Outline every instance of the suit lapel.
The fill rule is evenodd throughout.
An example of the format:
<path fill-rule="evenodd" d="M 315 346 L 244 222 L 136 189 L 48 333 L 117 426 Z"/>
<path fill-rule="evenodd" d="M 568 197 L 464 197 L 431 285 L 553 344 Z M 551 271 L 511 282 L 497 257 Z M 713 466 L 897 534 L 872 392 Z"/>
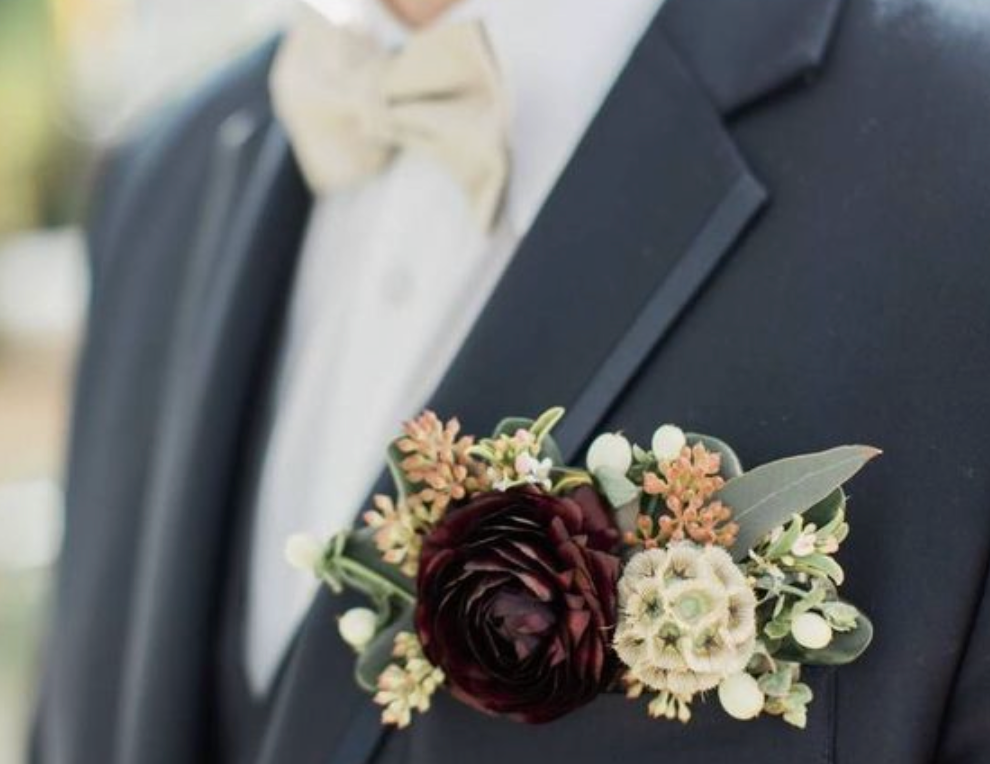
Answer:
<path fill-rule="evenodd" d="M 572 409 L 560 433 L 564 449 L 573 456 L 637 369 L 676 322 L 761 207 L 766 195 L 736 148 L 713 101 L 668 43 L 661 16 L 651 25 L 504 276 L 430 404 L 443 416 L 458 416 L 468 431 L 485 432 L 504 415 L 532 415 L 558 403 Z M 339 764 L 363 764 L 382 741 L 377 709 L 352 686 L 353 656 L 339 644 L 333 615 L 343 606 L 322 591 L 301 631 L 286 672 L 259 763 L 326 760 Z"/>
<path fill-rule="evenodd" d="M 225 531 L 241 450 L 245 410 L 251 406 L 258 367 L 266 355 L 292 270 L 309 201 L 280 131 L 270 129 L 267 113 L 251 124 L 230 117 L 218 134 L 217 163 L 210 175 L 210 187 L 175 333 L 169 394 L 161 414 L 160 435 L 148 502 L 149 517 L 142 542 L 133 622 L 125 662 L 121 712 L 123 733 L 117 747 L 117 761 L 123 763 L 197 761 L 208 714 L 212 641 L 215 609 L 224 559 Z"/>

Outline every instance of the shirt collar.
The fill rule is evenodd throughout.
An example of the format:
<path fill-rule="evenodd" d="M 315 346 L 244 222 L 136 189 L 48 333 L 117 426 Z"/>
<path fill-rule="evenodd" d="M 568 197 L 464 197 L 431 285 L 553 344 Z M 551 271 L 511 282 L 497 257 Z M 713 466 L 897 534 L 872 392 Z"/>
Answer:
<path fill-rule="evenodd" d="M 458 0 L 435 24 L 477 20 L 483 21 L 505 79 L 512 110 L 509 141 L 513 159 L 512 173 L 506 203 L 507 223 L 520 236 L 528 230 L 643 33 L 665 0 L 622 0 L 621 4 L 592 0 Z M 304 0 L 336 23 L 360 26 L 389 46 L 401 45 L 411 32 L 380 0 Z"/>

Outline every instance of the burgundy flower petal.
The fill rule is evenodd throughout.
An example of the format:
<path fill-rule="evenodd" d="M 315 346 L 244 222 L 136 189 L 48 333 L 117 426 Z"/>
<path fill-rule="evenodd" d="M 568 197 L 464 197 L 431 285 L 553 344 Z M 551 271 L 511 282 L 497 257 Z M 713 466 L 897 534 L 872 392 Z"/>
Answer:
<path fill-rule="evenodd" d="M 613 681 L 617 666 L 608 644 L 616 617 L 616 586 L 620 563 L 616 553 L 619 537 L 609 509 L 593 489 L 584 486 L 566 497 L 554 497 L 532 488 L 485 494 L 452 511 L 425 540 L 419 574 L 416 627 L 429 660 L 444 669 L 452 694 L 478 710 L 532 723 L 547 722 L 593 699 Z"/>

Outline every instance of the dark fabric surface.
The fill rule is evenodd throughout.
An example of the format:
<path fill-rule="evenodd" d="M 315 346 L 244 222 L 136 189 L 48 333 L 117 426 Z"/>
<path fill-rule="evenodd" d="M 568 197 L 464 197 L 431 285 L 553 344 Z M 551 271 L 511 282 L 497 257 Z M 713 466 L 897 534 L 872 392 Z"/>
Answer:
<path fill-rule="evenodd" d="M 986 589 L 990 544 L 990 466 L 983 450 L 990 427 L 990 305 L 990 87 L 990 16 L 959 0 L 668 0 L 553 193 L 432 402 L 442 414 L 459 416 L 469 430 L 484 431 L 504 414 L 533 414 L 553 404 L 574 405 L 578 423 L 563 431 L 565 446 L 578 453 L 590 429 L 621 429 L 643 441 L 661 420 L 716 434 L 735 445 L 747 465 L 850 441 L 873 443 L 886 451 L 851 487 L 852 536 L 841 553 L 848 595 L 875 618 L 877 640 L 861 661 L 842 670 L 809 672 L 816 698 L 804 733 L 769 718 L 744 724 L 728 719 L 710 699 L 688 727 L 650 720 L 638 705 L 610 695 L 549 726 L 525 727 L 479 715 L 444 696 L 408 731 L 380 736 L 370 701 L 352 684 L 353 657 L 337 638 L 335 617 L 348 603 L 321 593 L 293 645 L 257 744 L 259 764 L 455 763 L 664 761 L 668 764 L 790 762 L 990 763 L 990 609 Z M 142 764 L 210 761 L 219 615 L 227 607 L 232 529 L 242 515 L 265 376 L 310 201 L 266 101 L 271 45 L 243 61 L 113 154 L 99 188 L 89 233 L 95 272 L 93 306 L 80 369 L 69 467 L 67 538 L 47 654 L 32 757 L 39 764 Z"/>

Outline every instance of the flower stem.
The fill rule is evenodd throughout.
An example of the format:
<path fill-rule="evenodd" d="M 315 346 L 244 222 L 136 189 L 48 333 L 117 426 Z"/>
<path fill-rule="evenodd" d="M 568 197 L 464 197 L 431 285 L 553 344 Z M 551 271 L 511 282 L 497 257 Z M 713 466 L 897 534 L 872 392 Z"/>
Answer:
<path fill-rule="evenodd" d="M 339 555 L 328 561 L 326 573 L 330 579 L 341 578 L 349 580 L 370 595 L 384 595 L 393 597 L 407 604 L 414 604 L 415 596 L 411 593 L 389 579 L 357 560 Z M 341 576 L 335 575 L 338 570 Z"/>

